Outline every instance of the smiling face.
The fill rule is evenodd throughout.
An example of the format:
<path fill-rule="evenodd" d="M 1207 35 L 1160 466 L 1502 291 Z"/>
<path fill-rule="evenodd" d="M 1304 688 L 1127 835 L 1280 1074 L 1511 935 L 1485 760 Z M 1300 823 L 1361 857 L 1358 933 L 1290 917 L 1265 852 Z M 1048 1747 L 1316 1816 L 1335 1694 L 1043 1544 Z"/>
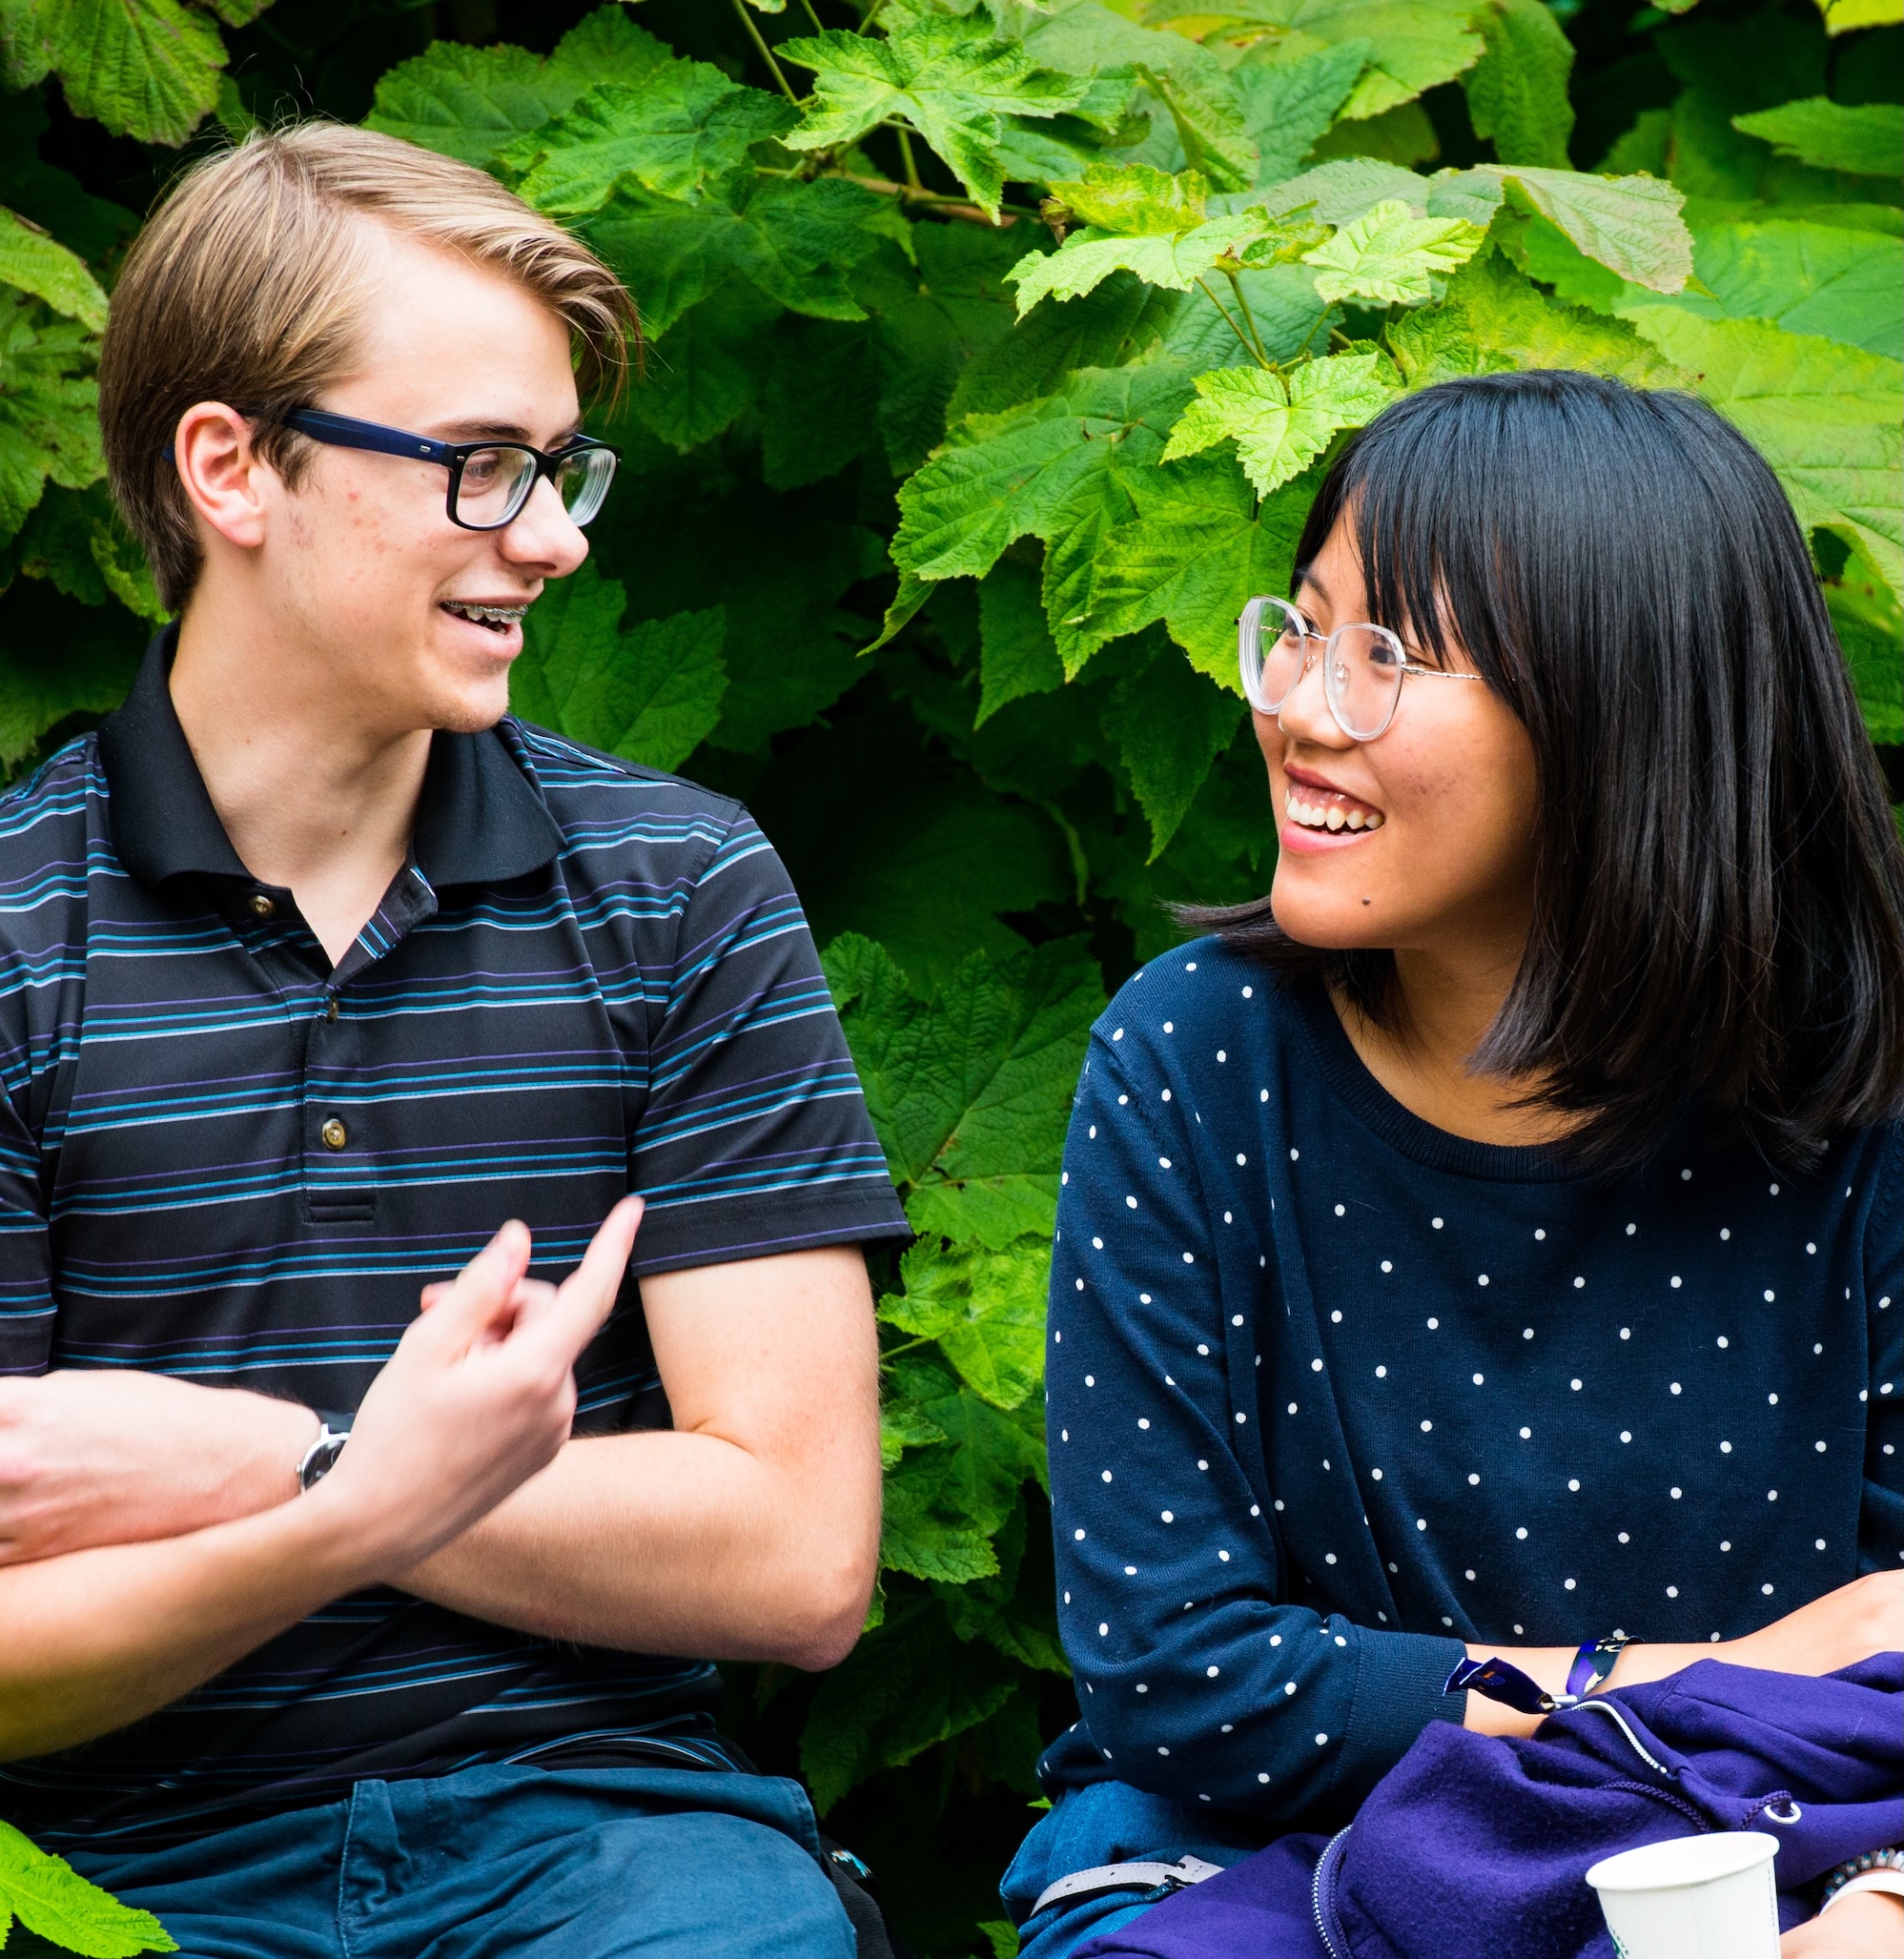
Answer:
<path fill-rule="evenodd" d="M 1375 948 L 1445 955 L 1463 949 L 1518 961 L 1532 914 L 1536 786 L 1532 745 L 1523 724 L 1484 683 L 1411 675 L 1403 681 L 1395 718 L 1378 739 L 1359 744 L 1343 733 L 1329 713 L 1318 659 L 1274 716 L 1254 713 L 1255 731 L 1267 764 L 1280 847 L 1271 894 L 1275 918 L 1290 938 L 1330 949 Z M 1337 523 L 1304 575 L 1296 602 L 1319 635 L 1370 619 L 1349 523 Z M 1474 671 L 1464 652 L 1452 645 L 1443 663 L 1452 674 Z M 1412 662 L 1434 663 L 1411 645 Z"/>
<path fill-rule="evenodd" d="M 540 481 L 522 514 L 502 531 L 476 532 L 453 524 L 446 512 L 448 471 L 436 463 L 320 445 L 293 491 L 270 473 L 261 487 L 270 506 L 255 590 L 269 611 L 274 639 L 296 653 L 361 725 L 393 734 L 425 727 L 470 731 L 492 725 L 508 708 L 508 668 L 522 647 L 521 613 L 549 581 L 574 571 L 588 549 L 549 481 Z M 355 370 L 312 406 L 455 443 L 492 436 L 552 451 L 580 428 L 566 326 L 521 287 L 463 260 L 379 229 L 375 239 L 380 266 L 362 322 L 361 352 Z"/>

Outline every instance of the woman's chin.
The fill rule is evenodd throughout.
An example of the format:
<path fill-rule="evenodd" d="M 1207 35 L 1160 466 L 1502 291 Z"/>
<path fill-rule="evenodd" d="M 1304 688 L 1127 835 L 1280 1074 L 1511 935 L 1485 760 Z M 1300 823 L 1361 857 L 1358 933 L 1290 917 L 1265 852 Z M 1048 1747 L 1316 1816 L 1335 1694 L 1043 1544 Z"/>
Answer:
<path fill-rule="evenodd" d="M 1272 908 L 1278 925 L 1292 941 L 1322 951 L 1382 949 L 1392 943 L 1389 934 L 1376 924 L 1382 910 L 1367 893 L 1292 888 L 1292 885 L 1321 882 L 1307 877 L 1293 879 L 1284 874 L 1285 860 L 1280 861 L 1271 892 Z"/>

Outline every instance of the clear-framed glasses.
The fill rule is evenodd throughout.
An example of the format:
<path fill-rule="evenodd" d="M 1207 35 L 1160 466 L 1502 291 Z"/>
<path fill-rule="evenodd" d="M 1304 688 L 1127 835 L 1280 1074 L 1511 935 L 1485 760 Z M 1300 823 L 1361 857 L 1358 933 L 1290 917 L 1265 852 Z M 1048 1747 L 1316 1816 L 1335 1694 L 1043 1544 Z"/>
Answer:
<path fill-rule="evenodd" d="M 1475 681 L 1483 677 L 1411 662 L 1401 640 L 1389 629 L 1370 623 L 1346 624 L 1323 638 L 1293 604 L 1273 597 L 1258 596 L 1247 602 L 1239 624 L 1239 678 L 1251 706 L 1268 716 L 1279 712 L 1319 655 L 1322 663 L 1325 703 L 1341 732 L 1358 742 L 1372 741 L 1387 730 L 1396 713 L 1405 677 L 1422 676 Z"/>
<path fill-rule="evenodd" d="M 415 459 L 445 467 L 449 472 L 446 509 L 452 523 L 478 531 L 502 529 L 520 515 L 540 480 L 545 476 L 554 485 L 572 522 L 583 526 L 599 513 L 614 477 L 619 458 L 613 447 L 587 438 L 577 438 L 551 454 L 527 444 L 506 441 L 441 442 L 415 434 L 315 409 L 298 409 L 283 417 L 285 425 L 321 443 Z"/>

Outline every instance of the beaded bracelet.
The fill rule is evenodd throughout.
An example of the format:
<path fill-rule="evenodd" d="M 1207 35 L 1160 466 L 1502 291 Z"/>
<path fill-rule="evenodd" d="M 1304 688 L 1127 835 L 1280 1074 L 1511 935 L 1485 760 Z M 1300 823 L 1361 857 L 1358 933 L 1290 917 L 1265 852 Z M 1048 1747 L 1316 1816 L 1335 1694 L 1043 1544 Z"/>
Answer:
<path fill-rule="evenodd" d="M 1881 1869 L 1904 1873 L 1904 1848 L 1894 1847 L 1869 1851 L 1840 1864 L 1829 1875 L 1821 1900 L 1820 1909 L 1830 1903 L 1842 1888 L 1853 1879 L 1868 1871 Z"/>

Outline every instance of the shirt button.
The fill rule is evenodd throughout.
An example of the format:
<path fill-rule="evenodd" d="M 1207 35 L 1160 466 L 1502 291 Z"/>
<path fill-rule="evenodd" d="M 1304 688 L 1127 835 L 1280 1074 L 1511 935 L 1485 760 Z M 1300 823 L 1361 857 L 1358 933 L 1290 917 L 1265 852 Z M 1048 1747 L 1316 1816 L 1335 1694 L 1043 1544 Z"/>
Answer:
<path fill-rule="evenodd" d="M 335 1116 L 326 1120 L 320 1131 L 321 1138 L 326 1147 L 334 1151 L 342 1149 L 348 1141 L 347 1132 L 343 1123 Z"/>
<path fill-rule="evenodd" d="M 250 908 L 256 916 L 261 919 L 268 919 L 274 915 L 276 908 L 274 900 L 263 892 L 257 892 L 250 899 Z"/>
<path fill-rule="evenodd" d="M 325 1018 L 330 1021 L 335 1021 L 338 1018 L 339 1007 L 338 1000 L 334 996 L 326 1002 Z"/>

